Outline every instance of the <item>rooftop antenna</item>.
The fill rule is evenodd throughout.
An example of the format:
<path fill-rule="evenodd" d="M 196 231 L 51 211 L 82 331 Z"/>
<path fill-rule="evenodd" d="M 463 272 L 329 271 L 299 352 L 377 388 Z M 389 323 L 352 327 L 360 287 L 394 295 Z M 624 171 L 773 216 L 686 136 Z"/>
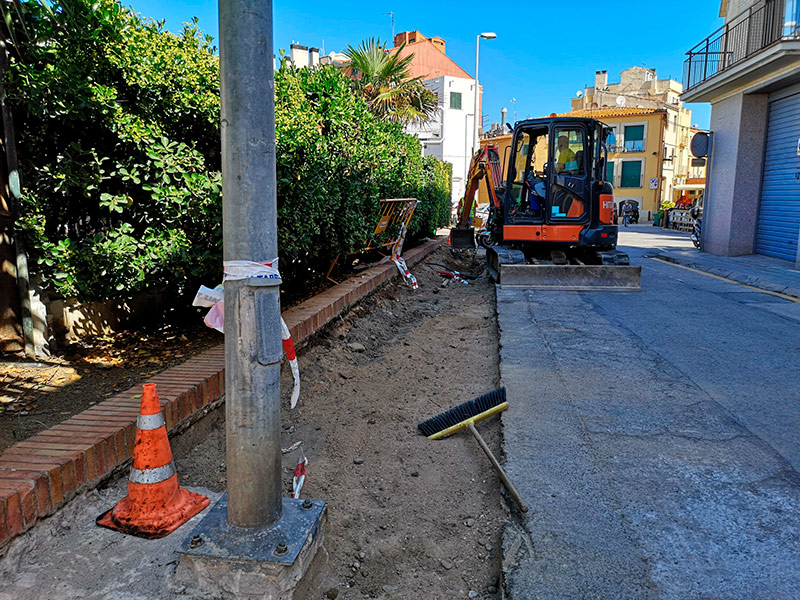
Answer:
<path fill-rule="evenodd" d="M 391 12 L 383 13 L 383 15 L 388 15 L 391 17 L 392 29 L 392 41 L 394 44 L 395 30 L 395 22 L 394 17 L 395 13 L 390 11 Z"/>

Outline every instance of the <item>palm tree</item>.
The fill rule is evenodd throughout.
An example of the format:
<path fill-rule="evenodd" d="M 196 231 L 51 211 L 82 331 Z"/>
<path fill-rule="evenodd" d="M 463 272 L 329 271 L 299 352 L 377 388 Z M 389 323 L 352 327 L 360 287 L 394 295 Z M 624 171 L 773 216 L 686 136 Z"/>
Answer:
<path fill-rule="evenodd" d="M 438 108 L 438 97 L 421 83 L 421 77 L 411 78 L 410 73 L 410 65 L 414 55 L 399 57 L 404 44 L 393 53 L 387 50 L 385 45 L 375 38 L 371 38 L 362 42 L 358 48 L 348 47 L 344 54 L 350 59 L 349 67 L 354 81 L 354 88 L 367 102 L 371 110 L 380 117 L 390 121 L 400 122 L 404 124 L 427 121 L 435 115 Z"/>

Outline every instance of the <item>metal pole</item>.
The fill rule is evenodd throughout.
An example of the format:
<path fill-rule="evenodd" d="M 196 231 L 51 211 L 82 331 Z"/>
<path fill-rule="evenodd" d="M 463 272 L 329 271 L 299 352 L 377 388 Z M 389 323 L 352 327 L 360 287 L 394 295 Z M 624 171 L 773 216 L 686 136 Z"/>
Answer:
<path fill-rule="evenodd" d="M 712 158 L 714 147 L 714 133 L 709 130 L 708 146 L 706 160 L 706 186 L 704 192 L 702 219 L 701 228 L 700 252 L 706 252 L 707 242 L 709 238 L 711 207 L 711 201 L 712 197 L 711 190 Z"/>
<path fill-rule="evenodd" d="M 479 95 L 478 86 L 478 71 L 480 34 L 476 38 L 476 66 L 475 73 L 474 108 L 474 125 L 473 132 L 472 155 L 477 151 L 478 123 L 479 125 L 478 108 L 478 93 Z"/>
<path fill-rule="evenodd" d="M 220 0 L 221 141 L 222 147 L 224 260 L 266 261 L 277 257 L 277 232 L 272 5 L 271 0 Z M 266 527 L 279 520 L 282 514 L 280 432 L 280 367 L 281 349 L 279 287 L 269 280 L 229 280 L 225 283 L 226 423 L 226 448 L 228 506 L 227 523 L 242 528 Z"/>

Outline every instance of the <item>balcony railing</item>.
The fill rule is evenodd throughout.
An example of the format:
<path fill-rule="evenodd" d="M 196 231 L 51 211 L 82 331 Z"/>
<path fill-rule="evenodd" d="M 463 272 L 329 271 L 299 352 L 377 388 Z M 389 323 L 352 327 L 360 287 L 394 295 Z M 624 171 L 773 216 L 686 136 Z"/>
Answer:
<path fill-rule="evenodd" d="M 623 143 L 620 143 L 608 146 L 608 151 L 611 153 L 644 152 L 644 140 L 628 140 Z"/>
<path fill-rule="evenodd" d="M 684 89 L 688 90 L 706 81 L 779 41 L 800 39 L 800 0 L 765 0 L 756 4 L 727 22 L 719 29 L 687 52 L 688 57 L 684 63 Z"/>

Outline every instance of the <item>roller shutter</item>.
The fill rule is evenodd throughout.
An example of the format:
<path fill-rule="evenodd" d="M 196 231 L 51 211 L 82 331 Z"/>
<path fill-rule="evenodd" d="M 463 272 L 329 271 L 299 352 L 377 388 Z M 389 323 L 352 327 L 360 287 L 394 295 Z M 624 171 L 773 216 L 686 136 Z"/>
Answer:
<path fill-rule="evenodd" d="M 798 233 L 800 229 L 800 155 L 798 155 L 798 145 L 800 138 L 800 93 L 770 102 L 764 166 L 755 252 L 795 262 L 797 255 Z"/>

